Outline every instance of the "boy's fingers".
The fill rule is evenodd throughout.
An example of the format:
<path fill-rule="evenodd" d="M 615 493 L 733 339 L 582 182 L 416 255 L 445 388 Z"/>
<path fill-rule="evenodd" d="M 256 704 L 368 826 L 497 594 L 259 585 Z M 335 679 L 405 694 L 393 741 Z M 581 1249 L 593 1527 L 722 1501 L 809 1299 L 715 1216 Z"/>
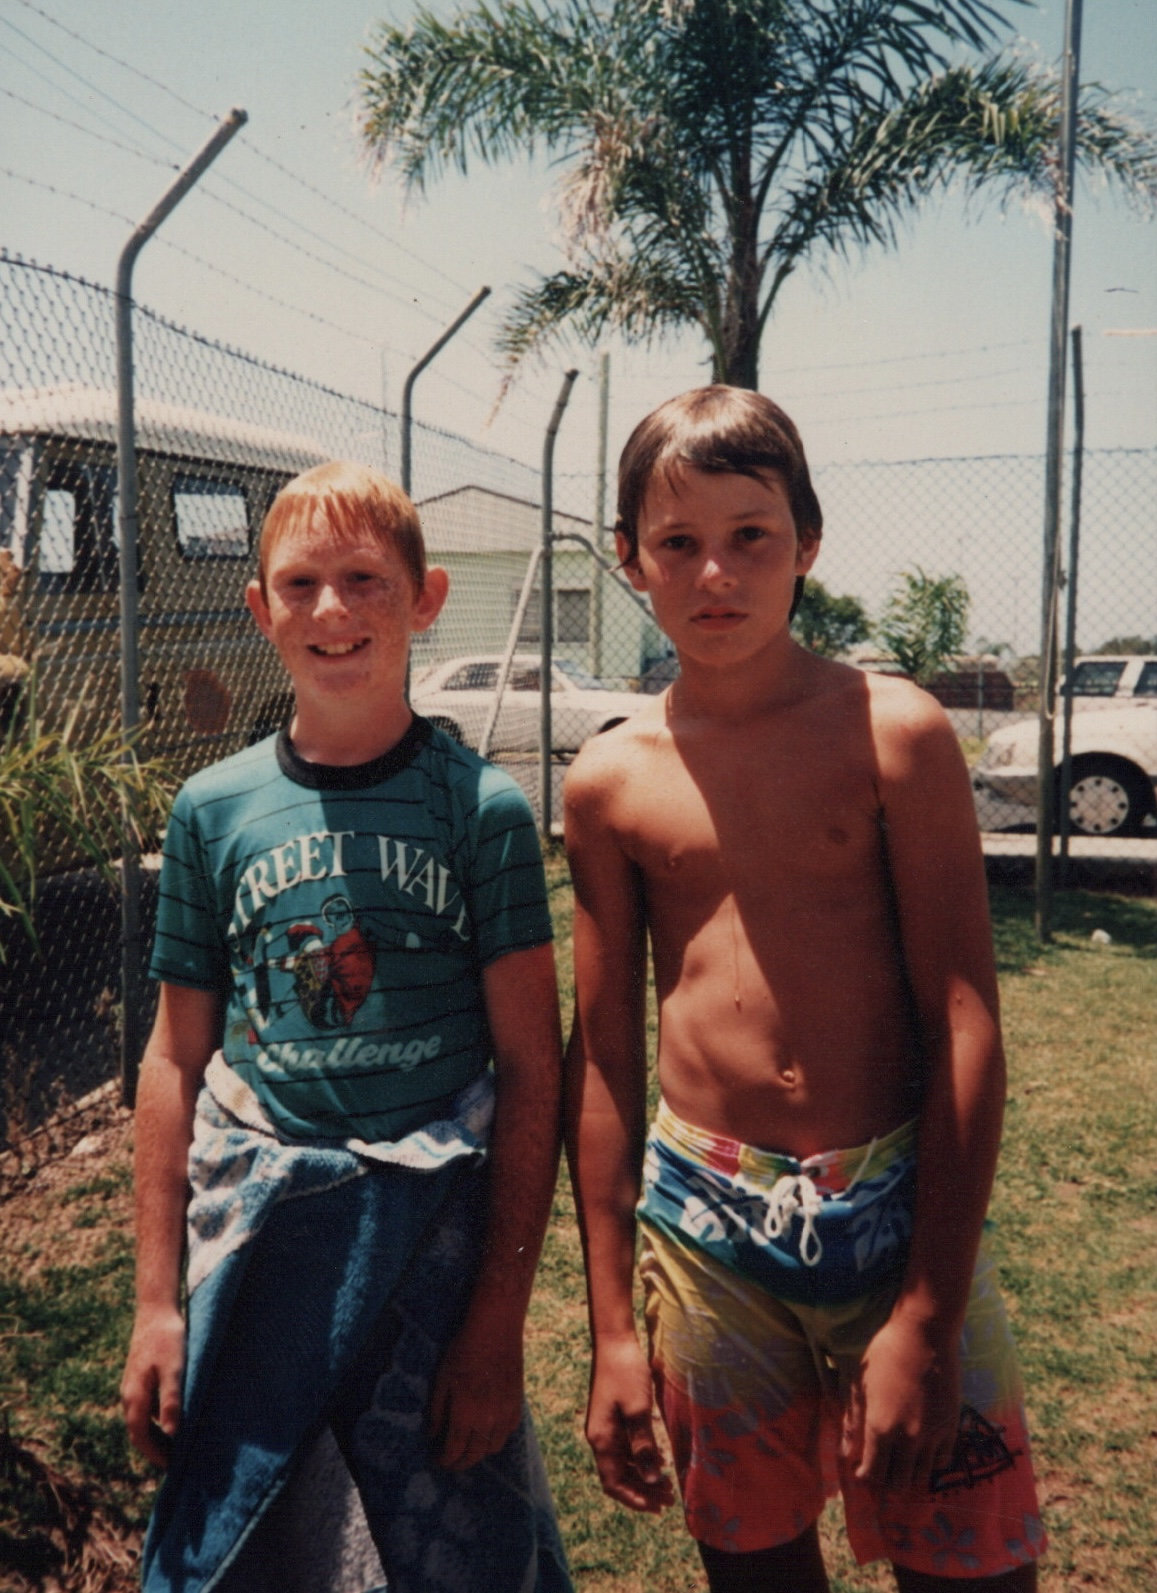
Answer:
<path fill-rule="evenodd" d="M 853 1382 L 850 1388 L 843 1419 L 843 1426 L 841 1442 L 841 1454 L 846 1460 L 857 1461 L 860 1457 L 864 1436 L 863 1432 L 864 1406 L 862 1388 L 858 1382 Z"/>
<path fill-rule="evenodd" d="M 634 1418 L 625 1418 L 626 1433 L 631 1461 L 645 1483 L 652 1484 L 658 1480 L 662 1472 L 661 1458 L 655 1438 L 650 1413 Z"/>
<path fill-rule="evenodd" d="M 179 1375 L 163 1373 L 160 1386 L 156 1424 L 165 1435 L 170 1438 L 176 1433 L 180 1418 L 181 1396 Z"/>
<path fill-rule="evenodd" d="M 886 1445 L 880 1442 L 880 1436 L 870 1426 L 864 1426 L 862 1434 L 862 1446 L 859 1462 L 854 1474 L 859 1481 L 865 1482 L 872 1486 L 882 1486 L 887 1478 L 889 1457 Z"/>

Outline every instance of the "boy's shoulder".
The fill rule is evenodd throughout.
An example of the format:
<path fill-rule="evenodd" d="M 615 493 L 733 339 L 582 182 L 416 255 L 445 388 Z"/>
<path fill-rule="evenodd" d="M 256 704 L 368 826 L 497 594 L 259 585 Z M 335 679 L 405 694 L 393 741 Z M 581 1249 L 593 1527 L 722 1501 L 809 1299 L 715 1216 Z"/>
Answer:
<path fill-rule="evenodd" d="M 187 778 L 179 795 L 185 804 L 197 807 L 233 796 L 242 796 L 262 787 L 279 774 L 276 753 L 277 734 L 274 734 L 199 770 Z"/>
<path fill-rule="evenodd" d="M 603 791 L 617 788 L 634 773 L 640 773 L 669 733 L 666 705 L 671 688 L 651 698 L 643 709 L 609 729 L 587 738 L 568 769 L 564 784 L 565 799 L 568 805 L 589 802 Z"/>
<path fill-rule="evenodd" d="M 429 773 L 442 782 L 468 804 L 478 808 L 495 804 L 530 814 L 530 805 L 519 783 L 508 771 L 489 761 L 436 726 L 430 724 L 425 749 Z"/>

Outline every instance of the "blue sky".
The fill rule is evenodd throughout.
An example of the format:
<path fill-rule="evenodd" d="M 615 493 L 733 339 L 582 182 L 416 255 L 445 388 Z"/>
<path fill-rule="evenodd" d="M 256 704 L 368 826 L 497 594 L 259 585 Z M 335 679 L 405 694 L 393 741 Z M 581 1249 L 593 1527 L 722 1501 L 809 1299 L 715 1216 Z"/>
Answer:
<path fill-rule="evenodd" d="M 171 180 L 163 161 L 185 161 L 209 133 L 212 115 L 243 104 L 251 123 L 140 257 L 136 296 L 177 321 L 354 393 L 397 404 L 406 370 L 483 281 L 495 296 L 420 382 L 416 409 L 422 417 L 534 463 L 567 354 L 559 353 L 523 377 L 495 422 L 487 423 L 500 378 L 489 345 L 497 312 L 515 284 L 558 264 L 549 206 L 554 174 L 541 162 L 447 177 L 422 198 L 405 201 L 388 173 L 372 184 L 354 139 L 352 105 L 363 44 L 375 18 L 406 19 L 413 7 L 354 0 L 201 0 L 0 0 L 0 244 L 107 284 L 129 227 L 106 210 L 137 220 Z M 763 346 L 763 386 L 797 417 L 814 462 L 1042 451 L 1052 247 L 1047 217 L 950 195 L 912 220 L 892 253 L 877 251 L 798 276 L 787 288 Z M 1072 319 L 1084 326 L 1089 444 L 1147 448 L 1157 443 L 1157 336 L 1140 335 L 1157 327 L 1157 222 L 1137 218 L 1116 195 L 1081 185 L 1076 211 Z M 1134 114 L 1157 119 L 1157 8 L 1148 0 L 1086 0 L 1082 75 L 1123 91 Z M 704 379 L 701 347 L 689 338 L 649 351 L 612 346 L 611 457 L 634 422 L 660 399 Z M 559 468 L 584 473 L 593 467 L 596 402 L 593 353 L 574 350 L 581 375 L 559 441 Z M 1007 8 L 1027 52 L 1052 62 L 1060 50 L 1063 4 Z M 168 247 L 173 244 L 213 262 L 217 273 Z"/>

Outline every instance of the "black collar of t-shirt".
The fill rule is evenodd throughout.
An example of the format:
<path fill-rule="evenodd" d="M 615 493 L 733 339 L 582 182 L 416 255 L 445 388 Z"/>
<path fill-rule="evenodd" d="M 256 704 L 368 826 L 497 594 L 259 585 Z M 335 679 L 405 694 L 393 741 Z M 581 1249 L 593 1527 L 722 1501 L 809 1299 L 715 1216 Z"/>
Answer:
<path fill-rule="evenodd" d="M 315 790 L 348 791 L 368 788 L 387 780 L 407 767 L 431 738 L 432 726 L 428 720 L 414 714 L 411 724 L 401 739 L 385 753 L 369 762 L 350 766 L 336 766 L 307 761 L 298 754 L 285 729 L 279 733 L 276 744 L 276 756 L 281 773 L 298 785 Z"/>

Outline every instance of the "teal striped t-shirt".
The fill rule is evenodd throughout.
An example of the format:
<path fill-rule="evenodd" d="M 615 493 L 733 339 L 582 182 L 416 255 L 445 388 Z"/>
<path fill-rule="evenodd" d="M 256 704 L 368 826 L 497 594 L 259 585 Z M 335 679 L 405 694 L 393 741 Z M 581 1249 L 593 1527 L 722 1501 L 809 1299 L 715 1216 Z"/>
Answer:
<path fill-rule="evenodd" d="M 277 1129 L 290 1137 L 395 1139 L 439 1115 L 448 1097 L 481 1073 L 492 1055 L 482 988 L 482 969 L 505 954 L 547 943 L 552 936 L 541 856 L 527 800 L 511 778 L 416 717 L 403 739 L 383 757 L 358 767 L 322 766 L 302 761 L 284 732 L 193 776 L 178 794 L 165 840 L 152 977 L 224 995 L 223 1055 L 256 1092 Z"/>

